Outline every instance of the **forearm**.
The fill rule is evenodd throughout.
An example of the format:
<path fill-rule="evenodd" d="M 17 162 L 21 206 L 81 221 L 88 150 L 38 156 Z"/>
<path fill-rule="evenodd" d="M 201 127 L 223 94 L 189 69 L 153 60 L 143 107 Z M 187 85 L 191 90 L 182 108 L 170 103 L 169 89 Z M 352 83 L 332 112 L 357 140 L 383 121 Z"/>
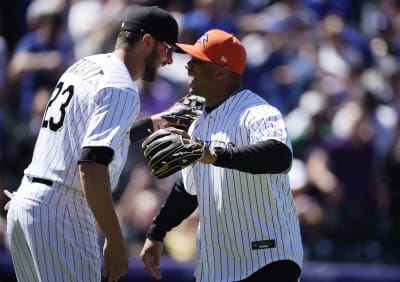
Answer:
<path fill-rule="evenodd" d="M 166 201 L 153 221 L 147 233 L 147 237 L 153 240 L 158 241 L 162 241 L 166 233 L 174 227 L 178 225 L 186 218 L 191 215 L 198 205 L 196 196 L 188 194 L 185 190 L 183 184 L 182 178 L 179 178 L 175 184 L 171 192 Z"/>
<path fill-rule="evenodd" d="M 254 174 L 269 173 L 281 173 L 290 168 L 292 160 L 292 154 L 289 148 L 284 144 L 275 140 L 267 140 L 256 144 L 254 144 L 238 148 L 234 147 L 229 147 L 219 150 L 215 149 L 216 160 L 212 163 L 217 166 L 234 169 Z"/>
<path fill-rule="evenodd" d="M 111 241 L 118 240 L 123 240 L 123 238 L 118 219 L 114 210 L 110 185 L 110 180 L 107 166 L 94 162 L 84 162 L 79 165 L 80 175 L 82 186 L 88 203 L 101 230 L 106 238 Z"/>
<path fill-rule="evenodd" d="M 234 169 L 253 174 L 263 174 L 268 173 L 273 174 L 282 173 L 290 168 L 293 158 L 291 150 L 283 143 L 272 139 L 245 146 L 237 147 L 230 146 L 224 147 L 216 147 L 205 145 L 204 148 L 204 155 L 198 160 L 200 162 L 226 168 Z M 191 141 L 191 136 L 182 130 L 173 129 L 172 132 L 181 135 L 187 143 Z"/>
<path fill-rule="evenodd" d="M 142 118 L 135 121 L 131 128 L 130 133 L 130 143 L 134 143 L 148 136 L 153 132 L 165 126 L 167 122 L 163 119 L 162 119 L 160 114 L 156 114 L 158 115 L 153 115 L 149 117 Z"/>

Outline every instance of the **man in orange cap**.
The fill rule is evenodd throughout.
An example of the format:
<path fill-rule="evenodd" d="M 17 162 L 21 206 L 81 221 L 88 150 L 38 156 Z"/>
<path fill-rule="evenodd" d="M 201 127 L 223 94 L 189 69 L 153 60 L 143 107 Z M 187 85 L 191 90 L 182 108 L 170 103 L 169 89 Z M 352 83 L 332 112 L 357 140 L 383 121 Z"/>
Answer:
<path fill-rule="evenodd" d="M 195 281 L 269 281 L 292 282 L 298 281 L 301 271 L 303 252 L 298 219 L 290 190 L 288 174 L 292 161 L 292 148 L 284 121 L 280 112 L 274 107 L 250 90 L 243 88 L 241 77 L 246 65 L 246 52 L 240 41 L 234 35 L 215 29 L 207 32 L 193 45 L 176 43 L 178 49 L 192 56 L 186 67 L 191 78 L 189 84 L 191 93 L 206 98 L 205 112 L 192 123 L 187 133 L 179 132 L 186 140 L 195 137 L 205 141 L 204 155 L 199 161 L 181 171 L 178 179 L 166 201 L 155 218 L 148 232 L 141 254 L 146 270 L 157 279 L 161 279 L 160 260 L 163 247 L 163 239 L 166 233 L 185 219 L 198 207 L 200 216 L 197 240 L 198 251 L 195 273 Z"/>

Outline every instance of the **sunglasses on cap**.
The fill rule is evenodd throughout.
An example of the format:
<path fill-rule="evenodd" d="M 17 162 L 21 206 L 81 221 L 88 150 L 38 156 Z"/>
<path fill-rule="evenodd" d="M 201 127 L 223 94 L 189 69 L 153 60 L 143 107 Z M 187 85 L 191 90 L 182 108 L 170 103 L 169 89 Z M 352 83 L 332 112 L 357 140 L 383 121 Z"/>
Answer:
<path fill-rule="evenodd" d="M 164 41 L 160 41 L 165 47 L 166 45 L 166 52 L 165 50 L 167 57 L 172 57 L 173 53 L 176 51 L 176 47 L 171 45 Z"/>

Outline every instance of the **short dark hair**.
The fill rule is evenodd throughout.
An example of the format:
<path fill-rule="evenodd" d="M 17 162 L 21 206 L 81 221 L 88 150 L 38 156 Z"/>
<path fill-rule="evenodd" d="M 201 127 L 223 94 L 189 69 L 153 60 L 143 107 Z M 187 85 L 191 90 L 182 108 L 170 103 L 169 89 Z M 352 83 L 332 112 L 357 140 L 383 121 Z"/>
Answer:
<path fill-rule="evenodd" d="M 138 30 L 136 31 L 120 31 L 117 37 L 116 45 L 115 48 L 118 49 L 128 49 L 135 45 L 137 41 L 143 37 L 144 33 L 143 33 Z"/>

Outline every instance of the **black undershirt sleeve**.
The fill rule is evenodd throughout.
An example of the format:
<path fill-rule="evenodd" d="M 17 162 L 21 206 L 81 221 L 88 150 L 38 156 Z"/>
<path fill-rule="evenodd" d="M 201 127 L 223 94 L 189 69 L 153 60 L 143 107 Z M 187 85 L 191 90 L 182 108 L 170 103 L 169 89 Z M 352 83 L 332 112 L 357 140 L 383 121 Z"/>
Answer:
<path fill-rule="evenodd" d="M 103 165 L 108 166 L 108 165 L 112 160 L 114 155 L 114 151 L 110 148 L 101 146 L 97 147 L 93 146 L 94 147 L 83 147 L 79 158 L 78 163 L 79 164 L 83 162 L 96 162 Z"/>
<path fill-rule="evenodd" d="M 191 215 L 198 206 L 197 197 L 196 195 L 189 195 L 184 188 L 182 176 L 180 176 L 172 189 L 170 194 L 158 213 L 154 219 L 147 233 L 146 232 L 146 237 L 152 240 L 157 241 L 162 241 L 168 231 L 169 231 L 174 227 L 180 224 L 183 220 Z"/>
<path fill-rule="evenodd" d="M 130 143 L 134 143 L 150 135 L 153 130 L 153 123 L 150 117 L 144 117 L 146 118 L 139 119 L 135 121 L 130 130 Z"/>
<path fill-rule="evenodd" d="M 292 159 L 292 154 L 289 148 L 284 144 L 276 140 L 266 140 L 258 143 L 238 148 L 237 147 L 217 148 L 214 149 L 218 156 L 216 162 L 213 164 L 216 166 L 238 170 L 249 173 L 256 174 L 262 174 L 267 173 L 274 174 L 281 173 L 287 170 L 291 167 Z"/>

